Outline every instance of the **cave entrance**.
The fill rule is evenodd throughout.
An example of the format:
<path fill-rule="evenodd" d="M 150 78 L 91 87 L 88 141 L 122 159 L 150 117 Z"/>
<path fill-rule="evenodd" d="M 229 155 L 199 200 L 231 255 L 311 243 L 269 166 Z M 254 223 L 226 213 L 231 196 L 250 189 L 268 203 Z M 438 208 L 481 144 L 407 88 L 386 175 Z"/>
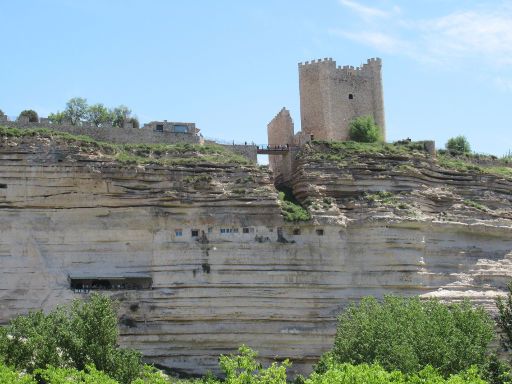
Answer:
<path fill-rule="evenodd" d="M 92 290 L 137 290 L 152 289 L 152 278 L 149 276 L 69 276 L 68 279 L 70 284 L 70 288 L 76 292 L 88 292 Z"/>

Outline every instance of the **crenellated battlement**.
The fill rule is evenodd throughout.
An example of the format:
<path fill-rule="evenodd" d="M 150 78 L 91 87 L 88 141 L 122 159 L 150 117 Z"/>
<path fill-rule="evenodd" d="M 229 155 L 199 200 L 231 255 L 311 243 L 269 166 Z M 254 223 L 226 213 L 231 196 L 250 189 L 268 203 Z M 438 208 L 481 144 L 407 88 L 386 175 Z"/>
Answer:
<path fill-rule="evenodd" d="M 382 63 L 380 58 L 369 58 L 366 63 L 364 63 L 357 67 L 349 65 L 339 66 L 336 65 L 336 61 L 331 58 L 325 58 L 323 59 L 314 60 L 298 63 L 299 71 L 318 70 L 329 70 L 341 76 L 357 76 L 370 77 L 374 75 L 376 71 L 380 71 Z"/>
<path fill-rule="evenodd" d="M 336 62 L 331 58 L 324 58 L 322 59 L 307 61 L 303 63 L 302 62 L 298 63 L 298 65 L 299 67 L 311 65 L 316 64 L 334 63 L 335 66 Z"/>

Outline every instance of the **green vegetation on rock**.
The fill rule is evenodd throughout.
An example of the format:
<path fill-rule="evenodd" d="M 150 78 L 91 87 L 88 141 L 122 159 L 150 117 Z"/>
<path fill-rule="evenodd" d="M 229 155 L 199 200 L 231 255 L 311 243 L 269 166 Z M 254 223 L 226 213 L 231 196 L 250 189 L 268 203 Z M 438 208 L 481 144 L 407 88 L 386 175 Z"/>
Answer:
<path fill-rule="evenodd" d="M 24 117 L 28 118 L 28 121 L 31 122 L 38 122 L 39 118 L 37 112 L 33 110 L 24 110 L 20 113 L 18 118 Z"/>
<path fill-rule="evenodd" d="M 445 146 L 448 151 L 453 155 L 457 155 L 466 154 L 471 152 L 471 147 L 469 142 L 466 137 L 461 135 L 456 137 L 450 138 L 447 142 Z"/>
<path fill-rule="evenodd" d="M 306 221 L 312 219 L 308 211 L 300 205 L 293 195 L 292 191 L 288 188 L 282 188 L 278 195 L 281 208 L 281 211 L 285 221 L 291 222 Z"/>
<path fill-rule="evenodd" d="M 315 140 L 306 148 L 302 151 L 301 156 L 313 161 L 326 161 L 343 162 L 355 156 L 367 155 L 397 156 L 426 158 L 429 155 L 424 151 L 424 142 L 412 142 L 404 144 L 396 144 L 379 142 L 377 143 L 361 143 L 353 141 L 340 142 L 338 141 L 325 141 Z"/>
<path fill-rule="evenodd" d="M 109 161 L 116 161 L 123 164 L 132 164 L 137 165 L 154 164 L 167 166 L 176 165 L 193 165 L 210 163 L 225 165 L 229 164 L 244 165 L 251 165 L 250 161 L 244 157 L 227 150 L 221 146 L 213 144 L 158 144 L 116 144 L 97 141 L 87 136 L 81 135 L 76 135 L 44 128 L 36 129 L 25 129 L 11 128 L 0 126 L 0 137 L 25 138 L 25 137 L 46 138 L 71 144 L 78 146 L 85 153 L 94 153 L 100 155 L 102 160 Z"/>
<path fill-rule="evenodd" d="M 372 116 L 362 116 L 358 117 L 349 123 L 349 135 L 350 139 L 356 142 L 371 143 L 378 142 L 382 140 L 381 130 L 374 120 Z"/>

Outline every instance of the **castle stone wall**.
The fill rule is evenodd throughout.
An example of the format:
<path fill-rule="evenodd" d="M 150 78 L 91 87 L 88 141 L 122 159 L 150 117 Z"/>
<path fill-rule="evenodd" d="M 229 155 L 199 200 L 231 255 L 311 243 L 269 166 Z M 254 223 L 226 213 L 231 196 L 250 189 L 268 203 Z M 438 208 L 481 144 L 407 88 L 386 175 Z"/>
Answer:
<path fill-rule="evenodd" d="M 257 146 L 248 144 L 246 145 L 235 144 L 235 145 L 224 144 L 220 144 L 213 142 L 211 143 L 216 144 L 221 146 L 228 150 L 245 157 L 251 161 L 255 163 L 257 163 Z"/>
<path fill-rule="evenodd" d="M 383 136 L 385 137 L 385 122 L 381 73 L 381 59 L 369 59 L 367 63 L 357 68 L 349 66 L 342 67 L 336 66 L 336 61 L 327 59 L 303 63 L 299 63 L 299 75 L 301 110 L 301 128 L 303 132 L 313 135 L 315 139 L 334 140 L 339 140 L 343 141 L 348 139 L 350 121 L 357 117 L 367 115 L 373 116 L 376 122 L 382 129 Z"/>
<path fill-rule="evenodd" d="M 49 128 L 57 131 L 66 132 L 75 135 L 84 135 L 89 136 L 98 141 L 104 141 L 122 144 L 138 144 L 142 143 L 151 144 L 170 144 L 181 143 L 200 144 L 203 140 L 201 136 L 187 133 L 161 132 L 148 129 L 123 128 L 111 127 L 98 127 L 85 124 L 77 126 L 66 124 L 32 123 L 24 121 L 3 121 L 1 124 L 8 127 L 21 128 Z"/>
<path fill-rule="evenodd" d="M 291 148 L 294 144 L 294 125 L 290 113 L 286 108 L 282 108 L 281 110 L 272 120 L 267 126 L 268 139 L 268 143 L 270 146 L 281 145 L 287 145 Z M 286 154 L 280 155 L 269 155 L 269 168 L 274 172 L 275 178 L 281 177 L 287 178 L 291 176 L 292 172 L 292 165 L 293 161 L 291 152 L 287 152 Z"/>

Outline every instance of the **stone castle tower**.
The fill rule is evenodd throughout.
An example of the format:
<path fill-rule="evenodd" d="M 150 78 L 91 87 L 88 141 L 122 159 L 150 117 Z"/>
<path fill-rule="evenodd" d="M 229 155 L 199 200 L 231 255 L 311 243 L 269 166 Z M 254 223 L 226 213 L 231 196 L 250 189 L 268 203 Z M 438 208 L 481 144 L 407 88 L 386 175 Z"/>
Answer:
<path fill-rule="evenodd" d="M 372 58 L 360 67 L 355 68 L 351 66 L 337 67 L 336 62 L 329 58 L 298 64 L 299 72 L 301 124 L 301 131 L 295 134 L 293 121 L 288 110 L 284 107 L 267 126 L 268 142 L 270 146 L 286 146 L 289 150 L 274 154 L 269 154 L 269 167 L 274 172 L 276 184 L 287 182 L 294 170 L 295 156 L 298 149 L 305 143 L 313 139 L 344 141 L 349 139 L 349 123 L 354 119 L 361 116 L 370 115 L 381 129 L 385 140 L 385 121 L 381 72 L 382 63 L 380 58 Z"/>
<path fill-rule="evenodd" d="M 348 139 L 350 121 L 357 117 L 367 115 L 371 115 L 382 130 L 383 137 L 385 137 L 385 123 L 383 93 L 381 74 L 382 60 L 378 58 L 370 59 L 360 67 L 355 68 L 351 66 L 337 67 L 336 62 L 330 59 L 299 63 L 300 104 L 301 116 L 301 126 L 302 132 L 313 135 L 317 139 L 344 141 Z"/>

